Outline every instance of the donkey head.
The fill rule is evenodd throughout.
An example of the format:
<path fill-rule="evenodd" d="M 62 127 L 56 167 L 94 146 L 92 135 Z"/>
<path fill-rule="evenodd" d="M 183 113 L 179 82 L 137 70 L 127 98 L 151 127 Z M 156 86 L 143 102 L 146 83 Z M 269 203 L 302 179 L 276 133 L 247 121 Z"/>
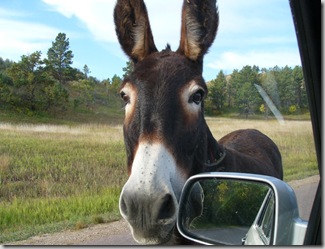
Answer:
<path fill-rule="evenodd" d="M 182 12 L 181 38 L 178 50 L 174 52 L 168 47 L 159 53 L 154 43 L 145 5 L 143 0 L 118 0 L 114 12 L 114 17 L 118 39 L 124 51 L 134 63 L 134 71 L 123 82 L 120 93 L 125 103 L 124 138 L 127 154 L 129 178 L 123 188 L 120 198 L 120 212 L 130 225 L 134 239 L 140 244 L 161 244 L 171 239 L 175 225 L 178 209 L 178 202 L 182 187 L 188 177 L 203 170 L 203 164 L 207 158 L 208 143 L 207 126 L 204 119 L 203 106 L 203 100 L 207 93 L 207 87 L 202 77 L 203 57 L 214 40 L 218 25 L 218 14 L 216 6 L 216 0 L 184 0 Z M 200 191 L 196 191 L 199 199 Z"/>

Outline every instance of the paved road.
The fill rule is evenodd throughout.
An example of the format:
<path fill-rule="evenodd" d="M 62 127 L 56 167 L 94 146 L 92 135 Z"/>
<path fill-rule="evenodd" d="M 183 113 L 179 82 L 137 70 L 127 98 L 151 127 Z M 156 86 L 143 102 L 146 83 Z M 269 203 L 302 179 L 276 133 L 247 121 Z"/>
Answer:
<path fill-rule="evenodd" d="M 127 224 L 124 220 L 117 221 L 107 224 L 102 224 L 76 231 L 68 231 L 59 233 L 42 235 L 33 237 L 27 240 L 13 243 L 9 243 L 12 245 L 137 245 L 131 235 L 130 230 Z M 294 181 L 289 183 L 294 190 L 296 194 L 301 218 L 308 220 L 316 190 L 318 185 L 319 176 L 314 176 L 298 181 Z"/>
<path fill-rule="evenodd" d="M 302 180 L 290 182 L 289 185 L 294 189 L 296 196 L 298 204 L 299 211 L 299 215 L 301 218 L 305 220 L 309 220 L 309 218 L 315 195 L 315 194 L 317 190 L 319 180 L 319 176 L 317 175 L 318 176 L 313 176 Z"/>

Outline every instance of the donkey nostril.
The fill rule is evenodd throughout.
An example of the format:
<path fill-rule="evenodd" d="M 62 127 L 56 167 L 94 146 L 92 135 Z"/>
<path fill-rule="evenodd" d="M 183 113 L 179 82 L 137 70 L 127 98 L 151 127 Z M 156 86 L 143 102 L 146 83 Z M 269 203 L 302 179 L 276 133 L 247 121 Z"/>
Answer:
<path fill-rule="evenodd" d="M 162 199 L 161 206 L 158 215 L 158 220 L 167 219 L 173 217 L 175 213 L 175 205 L 172 197 L 170 194 L 166 194 Z"/>

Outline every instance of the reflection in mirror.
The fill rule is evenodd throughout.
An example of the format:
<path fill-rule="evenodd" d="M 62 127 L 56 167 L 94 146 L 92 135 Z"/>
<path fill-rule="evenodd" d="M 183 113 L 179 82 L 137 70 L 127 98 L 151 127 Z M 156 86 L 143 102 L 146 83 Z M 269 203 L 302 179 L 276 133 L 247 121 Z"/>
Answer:
<path fill-rule="evenodd" d="M 273 192 L 270 189 L 267 195 L 263 204 L 263 209 L 261 209 L 261 213 L 257 220 L 256 226 L 252 227 L 247 235 L 246 240 L 246 244 L 253 243 L 255 244 L 259 242 L 254 239 L 254 232 L 256 228 L 256 233 L 258 233 L 258 238 L 260 238 L 263 244 L 268 245 L 270 244 L 270 241 L 272 233 L 274 221 L 274 217 L 275 205 Z"/>
<path fill-rule="evenodd" d="M 187 197 L 186 215 L 183 215 L 182 222 L 186 230 L 189 235 L 213 244 L 232 245 L 236 245 L 247 244 L 248 235 L 250 240 L 255 239 L 259 240 L 263 239 L 259 244 L 269 244 L 274 218 L 274 199 L 271 188 L 267 185 L 263 183 L 230 179 L 222 179 L 206 178 L 198 181 L 193 185 Z M 257 219 L 258 214 L 263 215 Z"/>

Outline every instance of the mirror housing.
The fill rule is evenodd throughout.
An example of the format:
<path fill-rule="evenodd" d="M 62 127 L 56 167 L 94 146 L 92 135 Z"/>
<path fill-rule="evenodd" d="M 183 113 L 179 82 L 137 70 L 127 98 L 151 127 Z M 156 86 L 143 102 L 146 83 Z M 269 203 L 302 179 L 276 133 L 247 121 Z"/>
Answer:
<path fill-rule="evenodd" d="M 305 234 L 307 226 L 307 222 L 299 218 L 298 206 L 295 194 L 293 190 L 288 184 L 277 178 L 263 175 L 240 173 L 211 172 L 209 173 L 203 173 L 190 177 L 185 184 L 181 193 L 177 223 L 177 228 L 182 236 L 199 244 L 216 245 L 303 245 Z"/>

